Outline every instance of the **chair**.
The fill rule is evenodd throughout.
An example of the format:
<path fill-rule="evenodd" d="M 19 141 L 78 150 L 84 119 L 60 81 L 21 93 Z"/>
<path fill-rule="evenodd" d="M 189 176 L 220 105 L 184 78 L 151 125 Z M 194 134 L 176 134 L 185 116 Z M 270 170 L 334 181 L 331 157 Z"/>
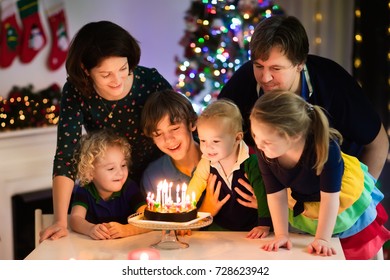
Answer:
<path fill-rule="evenodd" d="M 54 215 L 52 214 L 42 214 L 42 210 L 38 208 L 39 209 L 35 209 L 35 247 L 39 245 L 40 234 L 41 230 L 47 227 L 52 224 L 54 217 Z M 69 219 L 70 215 L 68 215 L 68 226 L 69 224 Z"/>

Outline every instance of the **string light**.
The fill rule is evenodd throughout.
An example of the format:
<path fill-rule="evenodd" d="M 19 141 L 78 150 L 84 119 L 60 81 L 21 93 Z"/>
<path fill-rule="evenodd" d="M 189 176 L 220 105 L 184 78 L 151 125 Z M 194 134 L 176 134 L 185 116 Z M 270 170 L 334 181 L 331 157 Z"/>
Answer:
<path fill-rule="evenodd" d="M 186 65 L 177 58 L 177 67 L 176 71 L 178 79 L 175 85 L 175 89 L 186 94 L 194 103 L 198 102 L 204 105 L 194 106 L 194 107 L 201 108 L 207 105 L 210 100 L 215 99 L 224 84 L 229 80 L 232 75 L 242 64 L 250 59 L 249 43 L 255 27 L 262 18 L 271 16 L 275 14 L 284 14 L 280 7 L 273 4 L 271 0 L 252 1 L 254 6 L 246 7 L 244 11 L 239 3 L 234 5 L 231 0 L 205 0 L 199 1 L 193 0 L 189 9 L 186 13 L 185 19 L 187 22 L 186 26 L 190 26 L 181 41 L 181 45 L 185 48 L 185 61 L 192 61 L 191 65 Z"/>
<path fill-rule="evenodd" d="M 58 124 L 59 116 L 59 102 L 61 93 L 60 89 L 57 85 L 53 85 L 48 88 L 39 92 L 35 93 L 32 90 L 32 86 L 21 88 L 15 87 L 8 93 L 7 98 L 0 97 L 0 131 L 3 131 L 19 129 L 30 127 L 39 127 Z"/>
<path fill-rule="evenodd" d="M 322 42 L 321 32 L 321 28 L 323 17 L 322 13 L 321 12 L 321 1 L 317 0 L 315 4 L 316 8 L 316 11 L 314 15 L 315 28 L 314 45 L 313 43 L 314 52 L 319 53 L 320 53 L 320 49 Z"/>

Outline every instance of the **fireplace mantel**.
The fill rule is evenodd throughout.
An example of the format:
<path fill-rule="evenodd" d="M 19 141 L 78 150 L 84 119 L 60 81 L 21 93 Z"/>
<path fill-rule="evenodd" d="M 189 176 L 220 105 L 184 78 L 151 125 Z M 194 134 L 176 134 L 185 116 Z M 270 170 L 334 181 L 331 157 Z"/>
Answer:
<path fill-rule="evenodd" d="M 13 253 L 12 210 L 12 206 L 11 199 L 13 195 L 28 192 L 51 188 L 52 167 L 56 144 L 56 126 L 50 127 L 25 129 L 16 131 L 0 132 L 0 219 L 1 223 L 0 228 L 0 259 L 6 260 L 14 258 Z"/>

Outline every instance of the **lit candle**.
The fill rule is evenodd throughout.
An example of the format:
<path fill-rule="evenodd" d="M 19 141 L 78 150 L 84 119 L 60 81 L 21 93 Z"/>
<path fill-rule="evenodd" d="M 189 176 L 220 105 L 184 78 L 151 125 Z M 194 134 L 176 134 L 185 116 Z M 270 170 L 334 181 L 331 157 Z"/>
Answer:
<path fill-rule="evenodd" d="M 131 260 L 159 260 L 160 258 L 160 254 L 158 250 L 151 248 L 139 248 L 141 249 L 136 249 L 128 253 L 128 259 Z"/>
<path fill-rule="evenodd" d="M 168 199 L 167 200 L 168 196 L 168 184 L 166 180 L 165 179 L 162 185 L 162 208 L 164 208 L 166 204 Z"/>
<path fill-rule="evenodd" d="M 162 181 L 160 181 L 157 186 L 157 191 L 156 202 L 159 203 L 161 202 L 161 195 L 162 185 Z"/>
<path fill-rule="evenodd" d="M 172 188 L 173 184 L 171 181 L 169 184 L 168 194 L 168 198 L 171 203 L 172 201 Z"/>
<path fill-rule="evenodd" d="M 189 209 L 191 204 L 190 199 L 190 195 L 187 195 L 186 198 L 186 210 L 188 210 Z"/>
<path fill-rule="evenodd" d="M 150 210 L 153 210 L 154 200 L 154 193 L 152 193 L 150 199 Z"/>
<path fill-rule="evenodd" d="M 148 192 L 146 200 L 147 202 L 147 206 L 149 210 L 151 210 L 150 206 L 151 202 L 151 192 Z"/>
<path fill-rule="evenodd" d="M 181 196 L 182 208 L 185 208 L 186 198 L 186 193 L 187 187 L 186 183 L 183 183 L 182 186 L 181 192 L 182 192 Z"/>
<path fill-rule="evenodd" d="M 195 207 L 196 207 L 195 193 L 193 190 L 192 195 L 192 206 Z"/>
<path fill-rule="evenodd" d="M 161 186 L 161 204 L 163 210 L 165 204 L 165 200 L 164 185 L 164 181 Z"/>
<path fill-rule="evenodd" d="M 180 190 L 180 186 L 178 183 L 176 190 L 176 203 L 180 203 L 180 195 L 179 197 Z"/>

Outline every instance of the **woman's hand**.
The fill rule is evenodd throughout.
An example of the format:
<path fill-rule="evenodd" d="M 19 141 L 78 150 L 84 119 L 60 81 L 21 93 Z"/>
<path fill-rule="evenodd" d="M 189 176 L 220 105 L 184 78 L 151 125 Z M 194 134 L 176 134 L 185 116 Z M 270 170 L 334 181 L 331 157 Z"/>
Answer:
<path fill-rule="evenodd" d="M 251 194 L 251 195 L 245 193 L 238 188 L 236 186 L 235 190 L 238 194 L 246 200 L 247 201 L 237 198 L 237 201 L 242 205 L 247 207 L 256 209 L 258 208 L 257 199 L 254 193 L 253 187 L 248 183 L 244 180 L 240 178 L 239 180 L 238 178 L 238 183 L 239 183 L 247 189 Z"/>
<path fill-rule="evenodd" d="M 321 239 L 315 239 L 314 241 L 309 244 L 307 248 L 309 253 L 314 254 L 325 256 L 329 256 L 336 255 L 336 251 L 331 245 L 328 241 Z"/>
<path fill-rule="evenodd" d="M 269 235 L 270 227 L 268 226 L 259 226 L 255 227 L 248 233 L 246 237 L 250 239 L 264 238 L 268 236 Z"/>
<path fill-rule="evenodd" d="M 281 236 L 275 236 L 275 238 L 271 241 L 268 242 L 260 247 L 266 251 L 278 251 L 279 248 L 285 248 L 289 250 L 292 248 L 292 244 L 291 241 L 288 236 L 284 235 L 279 235 Z"/>
<path fill-rule="evenodd" d="M 40 232 L 40 238 L 39 243 L 40 243 L 47 239 L 55 240 L 66 236 L 68 235 L 68 231 L 67 227 L 58 223 L 54 223 L 48 227 L 44 229 Z"/>
<path fill-rule="evenodd" d="M 208 212 L 213 216 L 217 215 L 217 214 L 222 207 L 230 198 L 230 194 L 226 195 L 222 200 L 219 200 L 219 196 L 221 187 L 221 182 L 219 181 L 216 186 L 214 192 L 214 187 L 216 182 L 217 176 L 214 174 L 210 174 L 209 179 L 208 177 L 208 182 L 204 199 L 201 206 L 200 207 L 199 211 L 204 212 Z"/>

